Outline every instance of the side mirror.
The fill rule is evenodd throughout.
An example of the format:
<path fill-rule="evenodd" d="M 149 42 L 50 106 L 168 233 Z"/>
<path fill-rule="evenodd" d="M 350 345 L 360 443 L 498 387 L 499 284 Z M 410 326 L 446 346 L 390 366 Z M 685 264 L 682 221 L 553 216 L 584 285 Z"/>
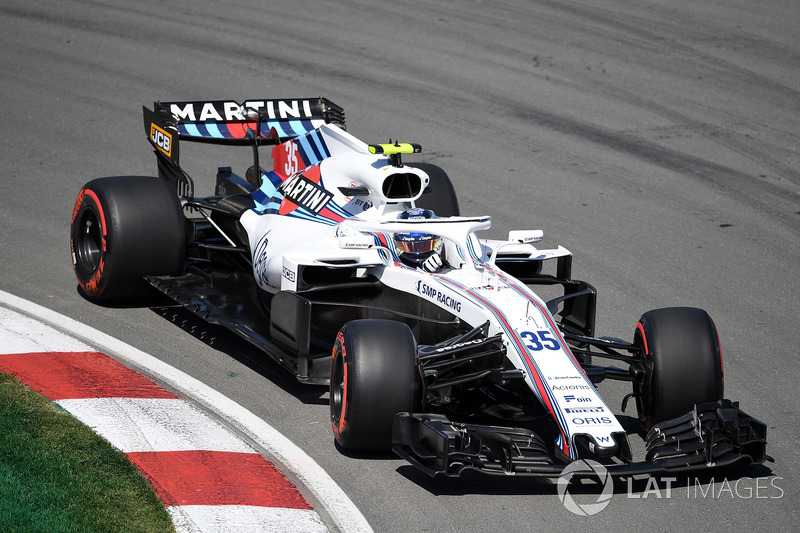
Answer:
<path fill-rule="evenodd" d="M 511 230 L 508 235 L 508 240 L 512 242 L 516 242 L 524 244 L 529 244 L 538 243 L 543 241 L 543 230 Z"/>
<path fill-rule="evenodd" d="M 359 231 L 353 231 L 341 226 L 337 229 L 337 233 L 339 241 L 339 247 L 343 249 L 368 249 L 378 246 L 373 235 L 364 233 Z"/>

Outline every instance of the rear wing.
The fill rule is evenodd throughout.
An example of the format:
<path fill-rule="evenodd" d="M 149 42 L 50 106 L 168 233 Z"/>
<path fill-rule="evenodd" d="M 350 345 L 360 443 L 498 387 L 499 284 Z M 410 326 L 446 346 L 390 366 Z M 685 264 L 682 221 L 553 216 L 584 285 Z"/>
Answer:
<path fill-rule="evenodd" d="M 223 101 L 155 102 L 154 107 L 157 114 L 171 115 L 173 124 L 181 140 L 218 143 L 223 144 L 252 144 L 254 136 L 260 144 L 276 144 L 312 131 L 324 123 L 335 124 L 345 129 L 344 109 L 324 98 L 313 99 L 249 100 L 239 103 L 232 101 Z"/>
<path fill-rule="evenodd" d="M 276 145 L 293 138 L 309 133 L 323 124 L 332 124 L 345 129 L 344 109 L 323 97 L 309 99 L 247 100 L 241 103 L 221 100 L 205 101 L 155 102 L 153 111 L 143 106 L 144 127 L 149 141 L 154 147 L 158 162 L 159 175 L 173 182 L 180 196 L 193 196 L 193 186 L 191 178 L 179 167 L 179 141 L 201 142 L 219 144 L 252 146 L 254 151 L 255 167 L 258 167 L 258 145 Z"/>

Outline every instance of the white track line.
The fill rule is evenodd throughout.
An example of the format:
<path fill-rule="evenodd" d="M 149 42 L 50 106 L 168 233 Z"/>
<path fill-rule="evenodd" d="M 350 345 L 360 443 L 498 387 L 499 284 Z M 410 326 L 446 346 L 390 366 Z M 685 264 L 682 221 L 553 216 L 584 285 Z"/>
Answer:
<path fill-rule="evenodd" d="M 229 533 L 233 531 L 260 532 L 265 531 L 265 524 L 270 524 L 269 533 L 319 533 L 318 517 L 314 511 L 299 509 L 261 507 L 192 505 L 183 505 L 167 508 L 178 530 L 190 533 Z M 276 523 L 288 524 L 286 528 L 279 530 L 273 528 Z M 202 524 L 202 528 L 197 528 L 195 524 Z"/>
<path fill-rule="evenodd" d="M 100 398 L 61 399 L 56 402 L 79 420 L 99 433 L 115 447 L 124 453 L 143 452 L 197 450 L 211 450 L 221 452 L 258 453 L 204 411 L 197 408 L 193 402 L 180 398 L 113 398 Z"/>
<path fill-rule="evenodd" d="M 365 518 L 336 483 L 311 457 L 267 423 L 248 410 L 194 378 L 144 352 L 106 334 L 70 318 L 1 290 L 0 303 L 46 323 L 96 347 L 127 365 L 144 371 L 164 384 L 196 402 L 265 449 L 273 458 L 295 476 L 317 499 L 338 530 L 345 533 L 373 532 Z"/>

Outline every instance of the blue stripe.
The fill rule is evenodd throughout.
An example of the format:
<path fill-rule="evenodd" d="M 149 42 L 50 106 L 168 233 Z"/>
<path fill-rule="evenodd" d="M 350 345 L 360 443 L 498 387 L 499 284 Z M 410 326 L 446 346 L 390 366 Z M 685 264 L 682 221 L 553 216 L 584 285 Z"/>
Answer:
<path fill-rule="evenodd" d="M 281 127 L 286 131 L 288 135 L 292 137 L 297 137 L 304 131 L 296 129 L 297 121 L 281 121 Z"/>
<path fill-rule="evenodd" d="M 324 159 L 331 156 L 323 137 L 320 134 L 318 130 L 313 130 L 309 135 L 314 143 L 316 147 L 316 151 L 320 154 L 320 159 Z"/>
<path fill-rule="evenodd" d="M 252 193 L 252 196 L 257 205 L 256 210 L 262 213 L 270 207 L 270 200 L 274 197 L 281 182 L 280 177 L 273 171 L 269 171 L 269 172 L 262 174 L 262 184 L 260 188 Z"/>
<path fill-rule="evenodd" d="M 271 128 L 275 128 L 276 131 L 279 137 L 291 137 L 295 136 L 290 132 L 286 132 L 288 131 L 283 128 L 284 124 L 279 121 L 272 121 L 267 123 Z"/>
<path fill-rule="evenodd" d="M 267 180 L 273 185 L 273 189 L 276 190 L 281 185 L 283 181 L 281 177 L 274 171 L 270 171 L 263 175 L 267 178 Z M 262 188 L 266 182 L 266 180 L 262 184 Z"/>
<path fill-rule="evenodd" d="M 300 154 L 304 161 L 310 166 L 317 164 L 320 160 L 317 155 L 308 142 L 307 136 L 303 136 L 295 139 L 295 143 L 299 150 Z"/>
<path fill-rule="evenodd" d="M 263 205 L 272 196 L 268 194 L 262 189 L 258 189 L 252 193 L 252 197 L 255 202 Z"/>
<path fill-rule="evenodd" d="M 307 134 L 315 134 L 315 138 L 309 141 L 316 144 L 306 148 L 315 153 L 317 162 L 330 156 L 322 138 L 318 136 L 317 128 L 326 122 L 322 120 L 294 120 L 270 120 L 262 121 L 262 132 L 266 136 L 273 127 L 280 138 L 293 138 Z M 178 124 L 178 130 L 180 134 L 195 137 L 203 137 L 224 139 L 234 137 L 227 128 L 220 129 L 217 121 L 211 120 L 192 122 L 183 122 Z"/>
<path fill-rule="evenodd" d="M 468 251 L 471 257 L 476 261 L 480 263 L 481 262 L 481 258 L 475 252 L 472 239 L 469 236 L 467 239 L 467 245 Z"/>
<path fill-rule="evenodd" d="M 308 211 L 304 208 L 301 207 L 284 216 L 306 220 L 313 222 L 320 223 L 333 226 L 339 224 L 332 220 L 322 216 L 314 215 Z"/>
<path fill-rule="evenodd" d="M 217 138 L 223 138 L 225 137 L 220 131 L 216 122 L 209 121 L 205 124 L 210 137 Z"/>
<path fill-rule="evenodd" d="M 202 135 L 198 129 L 196 124 L 194 123 L 190 123 L 188 124 L 184 124 L 183 127 L 184 125 L 186 131 L 189 136 L 202 137 Z"/>
<path fill-rule="evenodd" d="M 392 245 L 393 240 L 389 234 L 383 233 L 382 234 L 387 243 L 386 249 L 381 248 L 378 251 L 382 261 L 388 262 L 389 258 L 386 253 L 387 249 L 392 256 L 392 260 L 397 263 L 402 265 L 396 253 L 396 251 Z M 378 234 L 373 234 L 379 247 L 383 245 L 378 236 Z"/>
<path fill-rule="evenodd" d="M 334 213 L 344 218 L 349 218 L 353 215 L 345 210 L 335 202 L 331 201 L 325 206 Z"/>
<path fill-rule="evenodd" d="M 305 136 L 306 143 L 309 145 L 309 149 L 313 151 L 318 162 L 320 162 L 328 157 L 329 154 L 327 154 L 319 148 L 318 131 L 313 131 Z"/>
<path fill-rule="evenodd" d="M 289 127 L 293 130 L 295 135 L 301 135 L 309 131 L 301 120 L 289 120 L 288 123 Z"/>

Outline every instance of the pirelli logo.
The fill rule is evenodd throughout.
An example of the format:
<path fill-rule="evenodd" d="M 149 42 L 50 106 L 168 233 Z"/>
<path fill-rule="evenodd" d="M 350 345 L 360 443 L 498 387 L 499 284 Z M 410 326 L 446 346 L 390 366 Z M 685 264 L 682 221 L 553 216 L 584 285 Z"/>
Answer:
<path fill-rule="evenodd" d="M 157 149 L 163 153 L 168 157 L 171 157 L 172 147 L 172 134 L 166 131 L 155 124 L 151 122 L 150 139 L 151 141 Z"/>

